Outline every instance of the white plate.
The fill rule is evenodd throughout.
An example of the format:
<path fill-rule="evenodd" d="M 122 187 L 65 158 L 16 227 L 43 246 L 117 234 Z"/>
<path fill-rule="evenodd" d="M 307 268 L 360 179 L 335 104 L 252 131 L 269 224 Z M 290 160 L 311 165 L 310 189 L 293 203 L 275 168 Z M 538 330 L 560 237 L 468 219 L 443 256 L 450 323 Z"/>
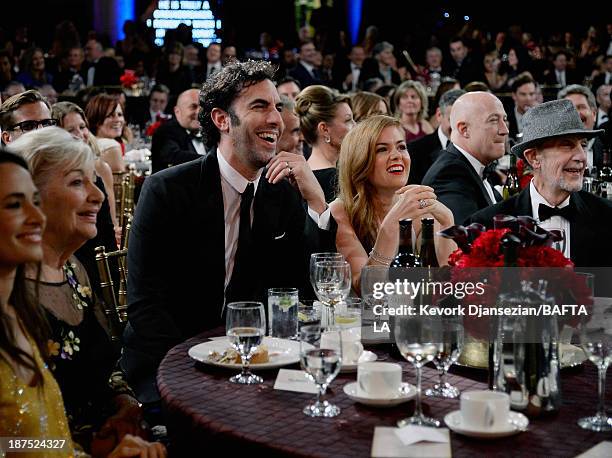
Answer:
<path fill-rule="evenodd" d="M 291 340 L 268 337 L 264 337 L 263 343 L 268 347 L 269 359 L 268 363 L 254 364 L 249 365 L 252 370 L 263 370 L 281 367 L 299 362 L 300 358 L 300 342 Z M 209 360 L 209 354 L 214 351 L 221 353 L 230 348 L 231 346 L 227 337 L 222 337 L 206 342 L 198 344 L 190 348 L 188 352 L 190 357 L 202 363 L 210 365 L 232 369 L 241 369 L 241 364 L 229 363 L 221 363 Z"/>
<path fill-rule="evenodd" d="M 343 364 L 340 372 L 344 373 L 349 372 L 355 372 L 359 363 L 372 362 L 377 360 L 377 356 L 375 353 L 365 350 L 367 351 L 363 351 L 358 360 L 357 363 L 347 364 Z"/>
<path fill-rule="evenodd" d="M 448 414 L 444 417 L 444 421 L 449 428 L 456 433 L 472 437 L 488 439 L 500 438 L 514 435 L 520 432 L 526 431 L 529 424 L 527 417 L 521 413 L 512 411 L 509 412 L 509 421 L 507 426 L 497 428 L 493 430 L 489 429 L 481 429 L 462 425 L 462 417 L 459 409 Z"/>
<path fill-rule="evenodd" d="M 376 398 L 370 397 L 365 394 L 358 391 L 358 382 L 352 382 L 344 385 L 343 389 L 344 393 L 351 399 L 365 405 L 379 407 L 388 407 L 395 406 L 413 399 L 416 395 L 416 387 L 408 383 L 402 383 L 401 388 L 396 397 L 388 398 Z"/>

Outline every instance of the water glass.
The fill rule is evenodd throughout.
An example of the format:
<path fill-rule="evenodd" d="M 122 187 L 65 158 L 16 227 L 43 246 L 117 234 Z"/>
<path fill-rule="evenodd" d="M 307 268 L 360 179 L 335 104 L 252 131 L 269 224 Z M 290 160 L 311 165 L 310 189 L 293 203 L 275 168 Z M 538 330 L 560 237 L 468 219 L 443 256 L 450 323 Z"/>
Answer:
<path fill-rule="evenodd" d="M 306 372 L 306 376 L 318 386 L 316 402 L 307 406 L 303 410 L 304 414 L 311 417 L 336 417 L 340 412 L 340 408 L 330 403 L 326 400 L 321 401 L 321 397 L 325 394 L 328 386 L 334 379 L 340 371 L 342 363 L 342 337 L 339 329 L 335 328 L 322 329 L 317 325 L 303 326 L 300 330 L 300 360 L 302 369 Z M 322 336 L 325 337 L 326 348 L 321 347 Z"/>
<path fill-rule="evenodd" d="M 342 254 L 335 252 L 320 252 L 311 254 L 310 261 L 309 271 L 310 277 L 310 281 L 313 289 L 319 300 L 323 300 L 318 296 L 316 285 L 316 280 L 315 276 L 316 272 L 316 263 L 322 261 L 344 261 L 344 258 Z"/>
<path fill-rule="evenodd" d="M 262 378 L 250 372 L 249 367 L 251 358 L 263 340 L 265 333 L 265 317 L 263 304 L 259 302 L 234 302 L 227 305 L 226 326 L 226 334 L 232 347 L 240 354 L 242 365 L 242 373 L 230 378 L 230 382 L 240 384 L 260 384 L 264 382 Z"/>
<path fill-rule="evenodd" d="M 463 348 L 464 340 L 464 327 L 461 318 L 440 317 L 442 337 L 442 343 L 433 361 L 439 373 L 439 382 L 425 392 L 427 396 L 447 398 L 455 398 L 459 397 L 460 393 L 459 389 L 446 382 L 446 375 L 450 366 L 457 361 Z"/>
<path fill-rule="evenodd" d="M 297 338 L 298 324 L 298 306 L 299 300 L 297 288 L 270 288 L 268 291 L 268 336 L 284 339 L 293 339 Z"/>
<path fill-rule="evenodd" d="M 334 314 L 336 305 L 340 303 L 347 298 L 351 288 L 351 274 L 350 265 L 345 261 L 320 261 L 315 264 L 315 282 L 317 295 L 326 308 L 322 314 L 322 325 L 334 325 Z"/>

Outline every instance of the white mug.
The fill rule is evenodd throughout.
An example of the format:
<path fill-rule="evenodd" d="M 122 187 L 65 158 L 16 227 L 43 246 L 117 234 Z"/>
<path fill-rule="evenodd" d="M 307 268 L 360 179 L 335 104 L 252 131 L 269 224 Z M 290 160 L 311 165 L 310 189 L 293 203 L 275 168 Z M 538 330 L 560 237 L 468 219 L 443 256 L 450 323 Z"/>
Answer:
<path fill-rule="evenodd" d="M 363 346 L 358 336 L 346 330 L 342 330 L 340 334 L 342 341 L 342 364 L 357 364 L 358 361 L 363 351 Z M 338 332 L 326 332 L 324 331 L 321 336 L 321 340 L 320 347 L 327 349 L 334 349 L 338 348 Z"/>
<path fill-rule="evenodd" d="M 506 393 L 482 390 L 483 391 L 468 391 L 461 394 L 460 406 L 463 425 L 468 428 L 489 429 L 495 429 L 507 425 L 510 405 L 510 397 Z"/>
<path fill-rule="evenodd" d="M 358 387 L 359 391 L 373 398 L 392 398 L 397 396 L 400 392 L 402 380 L 402 370 L 400 365 L 395 363 L 381 362 L 370 362 L 368 363 L 362 363 L 358 365 L 357 376 Z"/>

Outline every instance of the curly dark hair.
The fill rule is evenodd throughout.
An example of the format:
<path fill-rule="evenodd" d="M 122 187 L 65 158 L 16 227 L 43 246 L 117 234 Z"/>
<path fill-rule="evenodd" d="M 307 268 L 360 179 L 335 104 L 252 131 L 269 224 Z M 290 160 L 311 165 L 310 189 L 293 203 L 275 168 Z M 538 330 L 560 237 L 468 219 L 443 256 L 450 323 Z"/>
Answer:
<path fill-rule="evenodd" d="M 232 63 L 216 73 L 204 83 L 200 92 L 199 99 L 201 110 L 199 114 L 199 119 L 204 140 L 207 148 L 213 148 L 220 140 L 220 134 L 211 117 L 211 112 L 215 107 L 230 113 L 230 117 L 235 115 L 230 110 L 231 105 L 243 89 L 267 79 L 273 81 L 276 68 L 268 62 L 248 60 L 250 61 Z"/>

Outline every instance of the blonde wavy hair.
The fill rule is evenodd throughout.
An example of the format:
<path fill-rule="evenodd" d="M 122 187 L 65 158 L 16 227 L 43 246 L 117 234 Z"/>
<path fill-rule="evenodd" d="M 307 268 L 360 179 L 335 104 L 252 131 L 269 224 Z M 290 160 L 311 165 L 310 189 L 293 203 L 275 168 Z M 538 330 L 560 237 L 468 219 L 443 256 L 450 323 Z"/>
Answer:
<path fill-rule="evenodd" d="M 383 130 L 388 127 L 395 127 L 401 130 L 401 125 L 398 119 L 385 115 L 375 115 L 361 121 L 347 134 L 342 142 L 338 165 L 338 172 L 339 198 L 343 203 L 350 222 L 359 240 L 368 252 L 374 245 L 378 233 L 378 229 L 373 198 L 375 190 L 370 181 L 370 177 L 374 170 L 376 155 L 376 144 Z"/>
<path fill-rule="evenodd" d="M 400 119 L 402 114 L 399 108 L 399 103 L 402 96 L 410 89 L 414 90 L 418 96 L 421 102 L 421 108 L 417 116 L 418 120 L 421 121 L 425 120 L 428 115 L 428 98 L 426 90 L 423 84 L 417 81 L 411 80 L 403 82 L 396 90 L 393 96 L 394 105 L 396 108 L 396 116 Z"/>

